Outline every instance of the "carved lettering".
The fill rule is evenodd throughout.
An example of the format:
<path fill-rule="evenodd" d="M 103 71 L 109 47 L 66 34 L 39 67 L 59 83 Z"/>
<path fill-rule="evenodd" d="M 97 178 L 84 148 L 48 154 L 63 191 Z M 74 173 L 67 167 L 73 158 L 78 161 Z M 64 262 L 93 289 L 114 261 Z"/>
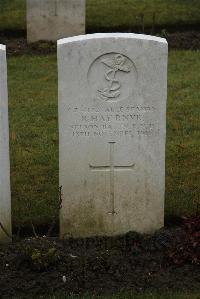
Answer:
<path fill-rule="evenodd" d="M 158 122 L 155 117 L 156 108 L 152 106 L 143 106 L 139 105 L 133 106 L 121 106 L 121 105 L 117 107 L 109 106 L 102 108 L 92 107 L 67 107 L 68 111 L 74 114 L 74 122 L 70 126 L 72 136 L 76 138 L 97 137 L 113 137 L 117 136 L 130 138 L 134 138 L 134 136 L 141 136 L 149 138 L 152 136 L 158 135 L 159 131 Z"/>

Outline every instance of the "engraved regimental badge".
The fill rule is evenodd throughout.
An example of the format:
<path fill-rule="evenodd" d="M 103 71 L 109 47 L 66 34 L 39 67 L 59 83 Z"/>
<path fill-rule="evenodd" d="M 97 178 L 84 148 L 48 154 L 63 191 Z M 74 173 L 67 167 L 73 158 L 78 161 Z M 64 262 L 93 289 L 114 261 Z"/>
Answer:
<path fill-rule="evenodd" d="M 108 53 L 96 59 L 92 64 L 89 70 L 88 75 L 88 79 L 91 87 L 93 91 L 93 95 L 100 100 L 103 100 L 109 102 L 116 102 L 124 99 L 130 96 L 133 91 L 134 85 L 136 82 L 136 77 L 137 77 L 135 65 L 133 63 L 129 58 L 124 55 L 117 53 Z"/>

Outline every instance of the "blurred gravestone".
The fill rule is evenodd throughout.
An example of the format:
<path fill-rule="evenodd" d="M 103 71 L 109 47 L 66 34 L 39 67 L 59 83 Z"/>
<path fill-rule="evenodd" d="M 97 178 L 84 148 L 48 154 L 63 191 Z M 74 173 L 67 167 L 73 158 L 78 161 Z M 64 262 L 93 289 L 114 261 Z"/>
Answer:
<path fill-rule="evenodd" d="M 62 205 L 60 222 L 61 236 L 71 236 L 79 237 L 101 235 L 115 235 L 133 231 L 144 233 L 150 233 L 162 227 L 164 220 L 165 164 L 166 107 L 167 89 L 167 57 L 168 49 L 166 40 L 157 37 L 133 34 L 95 34 L 69 38 L 58 41 L 59 106 L 60 181 L 62 201 Z"/>
<path fill-rule="evenodd" d="M 8 117 L 8 107 L 7 84 L 7 77 L 6 54 L 6 50 L 4 45 L 0 45 L 0 242 L 6 241 L 10 240 L 7 234 L 11 234 L 11 206 L 10 183 L 10 172 L 9 151 L 9 140 Z"/>
<path fill-rule="evenodd" d="M 28 42 L 35 42 L 41 40 L 51 41 L 55 41 L 60 38 L 77 35 L 85 33 L 85 0 L 27 0 L 27 36 Z"/>

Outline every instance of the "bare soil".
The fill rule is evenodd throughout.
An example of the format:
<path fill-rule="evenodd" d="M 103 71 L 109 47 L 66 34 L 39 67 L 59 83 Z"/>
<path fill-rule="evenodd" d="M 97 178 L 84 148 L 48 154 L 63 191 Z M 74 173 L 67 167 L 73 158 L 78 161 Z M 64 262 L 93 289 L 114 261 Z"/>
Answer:
<path fill-rule="evenodd" d="M 0 245 L 0 298 L 15 298 L 19 296 L 23 298 L 61 291 L 67 294 L 81 294 L 87 292 L 94 294 L 108 294 L 115 293 L 119 291 L 127 291 L 144 292 L 145 290 L 152 291 L 200 291 L 200 255 L 199 251 L 200 237 L 200 216 L 192 220 L 186 220 L 186 224 L 174 227 L 165 228 L 152 235 L 141 235 L 137 233 L 131 232 L 125 235 L 116 237 L 104 237 L 80 239 L 69 238 L 65 240 L 60 240 L 57 238 L 37 237 L 39 238 L 29 238 L 6 245 Z"/>
<path fill-rule="evenodd" d="M 56 43 L 52 42 L 48 42 L 42 41 L 30 44 L 28 45 L 25 37 L 8 37 L 4 35 L 0 35 L 0 43 L 7 45 L 7 55 L 20 55 L 24 54 L 41 55 L 45 55 L 56 52 Z M 196 50 L 200 49 L 200 31 L 190 31 L 182 32 L 168 33 L 164 31 L 160 36 L 165 37 L 169 44 L 169 49 L 185 49 Z"/>

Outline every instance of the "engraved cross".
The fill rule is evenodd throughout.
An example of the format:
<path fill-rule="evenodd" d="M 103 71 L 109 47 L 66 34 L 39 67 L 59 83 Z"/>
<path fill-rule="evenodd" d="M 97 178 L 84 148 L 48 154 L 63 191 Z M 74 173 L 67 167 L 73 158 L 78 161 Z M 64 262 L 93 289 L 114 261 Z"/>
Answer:
<path fill-rule="evenodd" d="M 115 209 L 115 205 L 114 201 L 115 195 L 115 183 L 114 179 L 115 175 L 115 170 L 124 171 L 122 170 L 128 171 L 132 171 L 135 165 L 136 164 L 126 165 L 115 165 L 114 160 L 114 148 L 115 142 L 109 142 L 110 146 L 110 150 L 109 165 L 101 166 L 94 166 L 90 164 L 89 166 L 92 172 L 93 171 L 100 171 L 109 172 L 110 174 L 110 197 L 111 209 L 112 209 L 110 213 L 111 214 L 113 215 L 116 214 Z"/>

